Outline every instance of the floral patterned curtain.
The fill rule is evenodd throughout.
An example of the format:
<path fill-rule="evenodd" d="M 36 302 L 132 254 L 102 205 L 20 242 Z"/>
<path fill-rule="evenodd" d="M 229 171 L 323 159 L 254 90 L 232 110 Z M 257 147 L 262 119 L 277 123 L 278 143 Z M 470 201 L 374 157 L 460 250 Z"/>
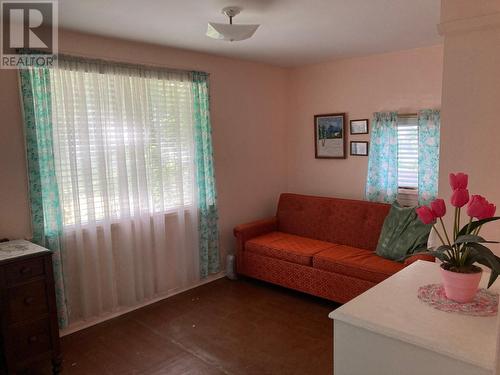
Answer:
<path fill-rule="evenodd" d="M 58 188 L 55 171 L 52 135 L 52 116 L 49 69 L 45 68 L 20 69 L 20 82 L 25 128 L 26 146 L 30 201 L 33 236 L 33 242 L 53 251 L 53 264 L 59 323 L 60 328 L 66 327 L 68 322 L 68 316 L 65 297 L 61 256 L 62 219 Z"/>
<path fill-rule="evenodd" d="M 397 118 L 397 112 L 389 112 L 385 113 L 379 112 L 374 114 L 372 122 L 371 141 L 366 188 L 366 199 L 371 201 L 391 203 L 395 201 L 397 197 L 398 187 L 398 159 L 397 155 L 398 149 Z"/>
<path fill-rule="evenodd" d="M 218 218 L 216 188 L 213 161 L 213 154 L 209 108 L 209 97 L 208 74 L 199 72 L 192 72 L 192 79 L 193 109 L 194 117 L 196 160 L 199 214 L 199 229 L 200 271 L 201 277 L 205 277 L 210 274 L 217 273 L 220 268 L 220 262 L 218 228 Z"/>
<path fill-rule="evenodd" d="M 419 141 L 418 182 L 418 201 L 419 205 L 425 205 L 437 197 L 438 189 L 439 163 L 440 127 L 440 110 L 435 110 L 428 109 L 418 112 Z"/>

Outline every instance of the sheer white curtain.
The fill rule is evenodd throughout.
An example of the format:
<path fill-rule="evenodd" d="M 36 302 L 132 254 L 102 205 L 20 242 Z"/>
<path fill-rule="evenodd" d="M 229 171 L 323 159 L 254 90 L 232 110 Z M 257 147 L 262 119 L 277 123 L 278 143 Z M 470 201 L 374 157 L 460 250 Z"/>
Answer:
<path fill-rule="evenodd" d="M 51 70 L 54 152 L 64 225 L 63 264 L 70 323 L 116 311 L 194 284 L 199 278 L 199 260 L 195 177 L 191 80 L 189 73 L 164 71 L 61 58 L 58 68 Z"/>

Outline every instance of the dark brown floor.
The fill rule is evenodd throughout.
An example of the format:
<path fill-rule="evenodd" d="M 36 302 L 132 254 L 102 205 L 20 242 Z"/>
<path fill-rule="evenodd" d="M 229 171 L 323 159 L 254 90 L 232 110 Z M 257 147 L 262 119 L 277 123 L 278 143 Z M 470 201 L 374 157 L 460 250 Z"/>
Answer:
<path fill-rule="evenodd" d="M 332 324 L 326 315 L 338 305 L 333 303 L 260 282 L 247 279 L 235 281 L 221 279 L 63 338 L 64 374 L 233 374 L 237 375 L 252 374 L 260 375 L 269 374 L 332 374 Z"/>

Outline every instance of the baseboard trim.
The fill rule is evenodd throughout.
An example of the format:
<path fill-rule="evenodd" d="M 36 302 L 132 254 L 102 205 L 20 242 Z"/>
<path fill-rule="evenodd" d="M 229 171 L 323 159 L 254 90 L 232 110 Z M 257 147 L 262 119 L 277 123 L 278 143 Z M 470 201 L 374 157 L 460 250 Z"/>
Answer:
<path fill-rule="evenodd" d="M 76 332 L 90 327 L 125 314 L 130 312 L 155 303 L 189 290 L 225 277 L 225 272 L 220 272 L 206 278 L 191 286 L 174 291 L 167 294 L 147 301 L 136 306 L 131 307 L 118 310 L 111 313 L 100 316 L 94 319 L 75 322 L 68 327 L 60 330 L 59 335 L 62 337 Z"/>

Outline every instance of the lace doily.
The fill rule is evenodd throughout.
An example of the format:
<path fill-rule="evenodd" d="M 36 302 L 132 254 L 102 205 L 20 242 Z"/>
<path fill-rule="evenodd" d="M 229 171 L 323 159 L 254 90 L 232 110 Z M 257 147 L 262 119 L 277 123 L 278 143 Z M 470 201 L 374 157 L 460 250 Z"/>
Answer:
<path fill-rule="evenodd" d="M 444 288 L 442 284 L 429 284 L 419 288 L 418 293 L 418 298 L 427 304 L 439 310 L 447 312 L 456 312 L 464 315 L 479 316 L 493 316 L 497 315 L 499 298 L 498 293 L 489 291 L 483 288 L 479 289 L 476 295 L 472 301 L 468 303 L 461 303 L 448 299 L 445 294 Z"/>

